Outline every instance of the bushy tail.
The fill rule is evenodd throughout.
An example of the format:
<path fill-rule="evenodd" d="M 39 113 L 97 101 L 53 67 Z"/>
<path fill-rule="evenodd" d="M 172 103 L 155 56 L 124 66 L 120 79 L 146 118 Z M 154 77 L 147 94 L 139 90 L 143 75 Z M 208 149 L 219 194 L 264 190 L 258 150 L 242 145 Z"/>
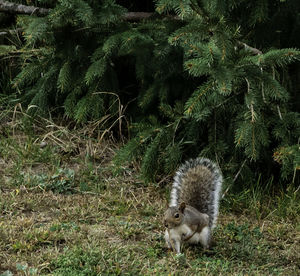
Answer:
<path fill-rule="evenodd" d="M 182 201 L 187 201 L 186 203 L 191 205 L 201 212 L 206 213 L 210 216 L 210 224 L 212 228 L 214 228 L 217 220 L 219 207 L 220 193 L 223 179 L 222 174 L 219 168 L 215 163 L 208 159 L 202 157 L 187 161 L 179 168 L 174 177 L 170 198 L 170 206 L 177 206 Z M 210 178 L 206 179 L 200 173 L 198 179 L 194 180 L 197 175 L 197 169 L 201 172 L 204 167 L 208 169 Z M 183 183 L 187 183 L 192 187 L 183 187 Z M 193 177 L 191 173 L 194 170 Z"/>

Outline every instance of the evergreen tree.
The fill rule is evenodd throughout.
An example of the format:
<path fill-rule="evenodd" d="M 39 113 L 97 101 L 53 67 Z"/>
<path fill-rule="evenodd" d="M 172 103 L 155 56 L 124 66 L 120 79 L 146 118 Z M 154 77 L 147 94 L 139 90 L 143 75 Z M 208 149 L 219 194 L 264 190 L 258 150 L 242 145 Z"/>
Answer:
<path fill-rule="evenodd" d="M 157 173 L 161 173 L 161 168 L 168 170 L 173 170 L 176 163 L 180 162 L 183 155 L 187 157 L 201 155 L 209 157 L 225 165 L 232 173 L 238 171 L 244 159 L 248 161 L 243 171 L 245 178 L 255 178 L 256 172 L 263 174 L 266 180 L 273 173 L 276 166 L 272 159 L 272 153 L 276 161 L 283 162 L 282 171 L 282 177 L 294 176 L 299 168 L 299 130 L 300 122 L 299 113 L 290 108 L 290 94 L 284 84 L 284 68 L 292 62 L 299 59 L 299 51 L 293 48 L 281 49 L 266 49 L 263 53 L 239 41 L 243 38 L 242 30 L 233 24 L 232 20 L 236 11 L 245 6 L 241 0 L 238 6 L 233 2 L 227 5 L 222 1 L 187 1 L 162 1 L 157 2 L 156 10 L 161 13 L 174 11 L 178 17 L 182 19 L 184 24 L 169 36 L 168 40 L 170 45 L 183 49 L 183 75 L 188 72 L 194 87 L 187 87 L 170 89 L 170 82 L 160 82 L 167 85 L 164 90 L 176 95 L 176 90 L 179 88 L 182 92 L 180 104 L 169 99 L 167 94 L 159 95 L 159 103 L 160 115 L 169 121 L 162 126 L 158 126 L 153 129 L 146 125 L 130 143 L 121 151 L 120 160 L 125 160 L 126 152 L 138 151 L 140 147 L 146 149 L 142 162 L 142 172 L 150 179 L 154 179 Z M 251 11 L 251 25 L 257 24 L 267 17 L 267 10 L 254 5 Z M 256 41 L 249 39 L 249 44 Z M 152 98 L 154 93 L 149 88 Z M 142 107 L 147 105 L 143 102 Z"/>
<path fill-rule="evenodd" d="M 126 116 L 130 121 L 129 133 L 132 138 L 119 152 L 115 160 L 116 165 L 135 159 L 141 161 L 142 174 L 149 180 L 154 180 L 162 174 L 171 173 L 183 159 L 200 155 L 215 159 L 227 173 L 234 174 L 240 170 L 241 164 L 245 164 L 241 171 L 241 183 L 254 179 L 261 173 L 266 179 L 277 173 L 276 169 L 281 163 L 282 179 L 295 182 L 299 174 L 299 138 L 300 134 L 299 97 L 297 93 L 297 68 L 289 65 L 300 59 L 299 45 L 293 42 L 293 36 L 299 29 L 299 0 L 288 1 L 202 0 L 159 0 L 154 3 L 156 13 L 146 19 L 132 21 L 127 19 L 128 11 L 121 1 L 61 0 L 57 2 L 41 1 L 44 5 L 52 8 L 46 17 L 18 16 L 18 26 L 24 30 L 25 44 L 22 50 L 22 69 L 13 82 L 14 87 L 21 93 L 23 102 L 32 107 L 29 112 L 34 111 L 45 115 L 51 107 L 61 106 L 66 115 L 80 123 L 90 120 L 109 117 L 106 124 L 110 125 L 120 116 L 117 96 L 126 109 Z M 276 37 L 276 31 L 291 27 L 282 37 Z M 137 0 L 126 6 L 134 10 L 141 5 Z M 260 31 L 262 24 L 270 35 L 263 38 Z M 152 2 L 147 0 L 147 7 L 151 10 Z M 289 17 L 295 24 L 288 24 Z M 283 9 L 286 15 L 279 15 Z M 277 22 L 280 17 L 281 25 Z"/>

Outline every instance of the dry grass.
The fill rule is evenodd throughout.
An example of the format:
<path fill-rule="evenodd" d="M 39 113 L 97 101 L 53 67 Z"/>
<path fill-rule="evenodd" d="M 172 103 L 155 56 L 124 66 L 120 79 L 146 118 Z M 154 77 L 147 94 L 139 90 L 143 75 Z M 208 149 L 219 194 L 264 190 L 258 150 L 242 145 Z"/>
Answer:
<path fill-rule="evenodd" d="M 288 216 L 281 216 L 271 210 L 267 216 L 257 218 L 255 209 L 244 209 L 232 210 L 223 204 L 218 228 L 215 233 L 215 246 L 210 250 L 205 252 L 199 247 L 183 247 L 184 255 L 178 257 L 165 249 L 162 232 L 161 216 L 166 206 L 167 190 L 165 183 L 155 184 L 146 184 L 138 177 L 138 167 L 125 165 L 117 176 L 112 173 L 114 169 L 111 160 L 117 147 L 116 143 L 101 139 L 101 133 L 95 135 L 95 130 L 67 128 L 47 121 L 35 125 L 33 133 L 26 134 L 20 130 L 20 120 L 7 123 L 7 127 L 14 123 L 14 131 L 2 130 L 0 146 L 0 182 L 0 273 L 19 275 L 139 275 L 281 275 L 300 275 L 300 240 L 299 215 L 289 211 Z M 299 207 L 299 202 L 294 202 L 295 206 Z"/>

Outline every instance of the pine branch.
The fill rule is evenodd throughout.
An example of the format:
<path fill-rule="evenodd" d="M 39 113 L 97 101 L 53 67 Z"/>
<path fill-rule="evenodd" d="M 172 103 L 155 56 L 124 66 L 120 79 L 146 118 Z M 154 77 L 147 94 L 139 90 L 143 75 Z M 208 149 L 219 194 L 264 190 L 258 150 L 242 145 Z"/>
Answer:
<path fill-rule="evenodd" d="M 32 6 L 29 6 L 0 0 L 0 12 L 4 12 L 16 14 L 23 14 L 34 15 L 43 16 L 48 14 L 49 13 L 49 9 Z"/>
<path fill-rule="evenodd" d="M 16 14 L 21 14 L 34 15 L 43 16 L 47 15 L 50 11 L 50 9 L 37 7 L 33 6 L 28 6 L 0 0 L 0 12 L 4 12 Z M 137 21 L 149 18 L 155 14 L 156 13 L 146 12 L 129 12 L 124 14 L 123 18 L 127 21 Z M 238 40 L 238 45 L 242 47 L 256 55 L 259 55 L 263 53 L 260 50 L 250 46 L 243 42 L 239 41 Z M 181 19 L 177 16 L 164 15 L 175 20 Z M 9 33 L 7 33 L 1 32 L 0 35 L 5 35 Z"/>

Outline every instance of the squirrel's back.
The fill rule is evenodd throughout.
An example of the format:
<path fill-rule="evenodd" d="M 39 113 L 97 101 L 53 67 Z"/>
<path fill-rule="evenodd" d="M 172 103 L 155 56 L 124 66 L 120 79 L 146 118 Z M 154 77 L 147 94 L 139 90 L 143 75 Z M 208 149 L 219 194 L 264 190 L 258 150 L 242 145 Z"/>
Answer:
<path fill-rule="evenodd" d="M 211 228 L 214 228 L 216 223 L 219 207 L 220 194 L 222 183 L 222 173 L 217 165 L 208 159 L 204 158 L 197 158 L 185 162 L 178 170 L 175 175 L 172 187 L 171 194 L 170 206 L 177 206 L 182 202 L 192 206 L 202 213 L 205 213 L 209 215 L 209 224 Z"/>

